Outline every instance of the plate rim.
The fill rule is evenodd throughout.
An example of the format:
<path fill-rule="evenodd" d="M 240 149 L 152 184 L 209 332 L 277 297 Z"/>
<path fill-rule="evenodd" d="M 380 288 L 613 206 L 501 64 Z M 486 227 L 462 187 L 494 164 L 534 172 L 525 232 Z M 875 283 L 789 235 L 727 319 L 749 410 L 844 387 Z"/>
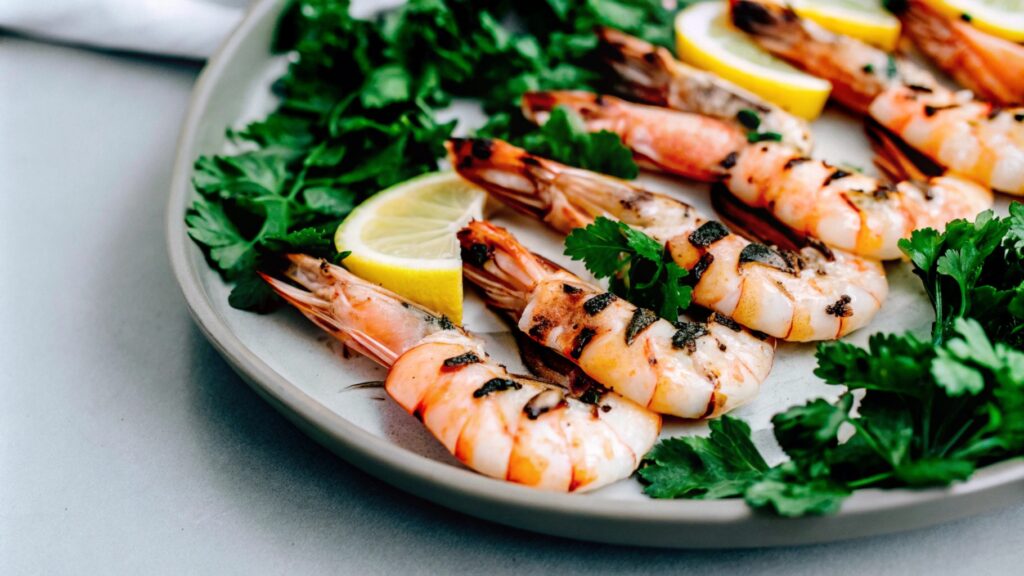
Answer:
<path fill-rule="evenodd" d="M 240 341 L 213 305 L 199 277 L 195 245 L 185 230 L 184 215 L 193 194 L 191 180 L 198 132 L 210 98 L 247 36 L 267 18 L 276 18 L 285 0 L 258 0 L 202 69 L 193 89 L 177 143 L 165 223 L 165 237 L 171 266 L 192 317 L 206 338 L 253 389 L 311 437 L 345 460 L 395 487 L 438 504 L 499 523 L 550 534 L 596 541 L 672 547 L 731 547 L 806 544 L 874 535 L 921 527 L 981 512 L 981 507 L 956 511 L 951 501 L 973 499 L 987 504 L 983 508 L 993 508 L 1007 497 L 983 497 L 1004 488 L 1024 488 L 1024 461 L 1018 458 L 980 469 L 970 481 L 945 488 L 920 490 L 898 489 L 888 490 L 870 489 L 855 492 L 834 516 L 784 519 L 753 512 L 743 500 L 625 500 L 546 492 L 486 477 L 406 450 L 372 434 L 326 408 L 274 370 Z M 738 543 L 709 541 L 705 538 L 669 537 L 641 540 L 634 534 L 609 534 L 605 536 L 583 525 L 587 520 L 612 522 L 626 526 L 659 526 L 663 528 L 736 528 L 744 524 L 776 534 L 749 534 Z M 919 518 L 908 523 L 894 523 L 878 529 L 820 530 L 827 524 L 857 525 L 857 520 L 876 519 L 902 511 Z M 937 519 L 925 509 L 941 503 L 946 505 Z M 784 526 L 796 537 L 778 534 L 776 529 Z M 570 522 L 549 522 L 558 516 Z"/>

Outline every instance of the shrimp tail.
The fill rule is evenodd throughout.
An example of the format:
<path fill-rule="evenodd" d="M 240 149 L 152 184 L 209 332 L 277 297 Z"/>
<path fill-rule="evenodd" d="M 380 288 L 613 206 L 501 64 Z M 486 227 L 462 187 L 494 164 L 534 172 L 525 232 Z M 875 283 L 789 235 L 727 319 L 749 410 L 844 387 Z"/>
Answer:
<path fill-rule="evenodd" d="M 587 207 L 573 205 L 560 190 L 556 182 L 572 170 L 558 163 L 535 156 L 502 140 L 452 138 L 446 142 L 450 161 L 462 177 L 484 188 L 489 194 L 519 212 L 545 222 L 564 232 L 589 224 L 593 219 L 593 215 L 587 213 Z"/>
<path fill-rule="evenodd" d="M 745 32 L 754 35 L 757 41 L 773 52 L 782 55 L 792 52 L 800 45 L 800 39 L 808 34 L 797 15 L 789 6 L 760 0 L 730 0 L 731 17 L 734 25 Z"/>
<path fill-rule="evenodd" d="M 598 37 L 598 55 L 616 74 L 616 90 L 633 98 L 654 105 L 669 106 L 670 88 L 673 66 L 677 65 L 668 51 L 613 28 L 599 27 L 595 30 Z"/>
<path fill-rule="evenodd" d="M 911 38 L 915 45 L 941 69 L 947 72 L 960 84 L 970 89 L 981 98 L 1003 106 L 1024 103 L 1024 77 L 1019 73 L 1024 63 L 1024 46 L 989 34 L 962 20 L 942 12 L 925 0 L 890 0 L 887 7 L 901 19 L 904 33 Z"/>
<path fill-rule="evenodd" d="M 764 49 L 813 75 L 829 80 L 832 85 L 832 97 L 856 113 L 866 114 L 874 98 L 898 77 L 914 80 L 915 84 L 930 85 L 935 82 L 930 75 L 906 63 L 893 61 L 894 66 L 898 65 L 898 72 L 891 78 L 882 72 L 888 62 L 886 53 L 852 38 L 835 34 L 810 21 L 800 18 L 792 8 L 775 0 L 730 0 L 732 23 L 748 34 Z M 872 74 L 864 70 L 868 63 L 868 70 L 877 69 Z"/>
<path fill-rule="evenodd" d="M 260 272 L 260 276 L 266 281 L 275 292 L 315 324 L 355 351 L 386 367 L 391 365 L 396 358 L 379 342 L 359 331 L 345 325 L 332 315 L 330 302 L 322 297 L 308 290 L 294 286 Z"/>
<path fill-rule="evenodd" d="M 349 347 L 386 367 L 390 367 L 400 356 L 430 333 L 443 330 L 460 330 L 448 321 L 385 289 L 360 278 L 341 267 L 311 256 L 299 254 L 288 254 L 287 258 L 290 264 L 282 273 L 293 285 L 260 271 L 260 275 L 274 291 L 313 322 Z"/>
<path fill-rule="evenodd" d="M 262 279 L 281 297 L 288 303 L 296 308 L 321 328 L 332 334 L 344 333 L 344 326 L 331 316 L 330 302 L 318 295 L 304 288 L 297 287 L 262 272 L 258 272 Z"/>
<path fill-rule="evenodd" d="M 514 209 L 529 216 L 541 219 L 551 210 L 551 199 L 545 193 L 539 181 L 551 181 L 555 175 L 544 166 L 544 162 L 523 150 L 500 140 L 465 138 L 452 138 L 445 143 L 451 163 L 462 177 L 483 187 L 491 194 Z"/>
<path fill-rule="evenodd" d="M 564 106 L 571 109 L 584 117 L 593 114 L 598 114 L 604 104 L 603 96 L 590 92 L 564 90 L 560 91 L 527 92 L 523 94 L 521 104 L 523 114 L 526 118 L 539 125 L 544 124 L 551 112 L 558 106 Z"/>
<path fill-rule="evenodd" d="M 457 234 L 461 247 L 464 275 L 482 290 L 489 305 L 508 314 L 517 321 L 527 305 L 530 295 L 537 284 L 560 270 L 558 266 L 528 251 L 505 229 L 486 221 L 472 221 Z"/>

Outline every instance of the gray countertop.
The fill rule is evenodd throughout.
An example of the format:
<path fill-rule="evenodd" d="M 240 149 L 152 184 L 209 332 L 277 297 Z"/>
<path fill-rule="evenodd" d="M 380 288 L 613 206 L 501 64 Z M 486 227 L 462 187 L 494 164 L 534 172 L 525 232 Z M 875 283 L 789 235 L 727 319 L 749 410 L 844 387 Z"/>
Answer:
<path fill-rule="evenodd" d="M 769 573 L 1018 573 L 1024 557 L 1024 504 L 989 515 L 901 535 L 805 548 L 703 552 L 664 551 L 595 545 L 539 536 L 475 520 L 406 495 L 348 465 L 302 435 L 262 401 L 230 369 L 192 324 L 166 259 L 162 224 L 175 139 L 198 68 L 191 64 L 93 52 L 0 36 L 0 574 L 78 574 L 451 573 L 648 572 L 673 569 L 699 575 Z"/>

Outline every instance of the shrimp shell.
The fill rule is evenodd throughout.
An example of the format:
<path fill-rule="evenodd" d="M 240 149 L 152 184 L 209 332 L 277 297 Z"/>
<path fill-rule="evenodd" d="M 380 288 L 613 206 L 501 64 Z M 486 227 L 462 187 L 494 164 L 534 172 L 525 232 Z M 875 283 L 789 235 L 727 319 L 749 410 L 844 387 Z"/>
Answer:
<path fill-rule="evenodd" d="M 985 186 L 1014 195 L 1024 195 L 1024 108 L 1010 109 L 997 109 L 990 104 L 966 98 L 961 94 L 944 91 L 925 92 L 905 87 L 898 87 L 886 91 L 874 100 L 870 107 L 870 115 L 881 124 L 898 135 L 907 143 L 953 173 L 967 177 Z"/>
<path fill-rule="evenodd" d="M 977 96 L 1001 106 L 1024 104 L 1024 45 L 993 36 L 960 19 L 954 18 L 937 10 L 924 0 L 903 0 L 902 10 L 896 10 L 903 24 L 903 32 L 909 36 L 917 47 L 939 67 L 963 86 L 973 91 Z"/>
<path fill-rule="evenodd" d="M 554 91 L 550 92 L 529 92 L 523 95 L 522 104 L 524 115 L 536 124 L 544 124 L 555 106 L 565 106 L 579 114 L 590 131 L 608 130 L 619 135 L 625 145 L 632 150 L 638 163 L 646 167 L 704 181 L 714 181 L 725 172 L 720 162 L 746 144 L 745 132 L 738 125 L 703 115 L 677 111 L 666 108 L 631 103 L 614 97 L 579 91 Z"/>
<path fill-rule="evenodd" d="M 606 292 L 528 251 L 506 230 L 485 221 L 473 221 L 459 232 L 466 278 L 482 289 L 490 302 L 515 317 L 520 329 L 535 341 L 555 351 L 579 366 L 590 378 L 629 399 L 656 412 L 690 419 L 716 417 L 752 399 L 771 369 L 775 342 L 748 334 L 730 320 L 715 317 L 704 323 L 685 322 L 675 325 Z"/>
<path fill-rule="evenodd" d="M 813 74 L 830 80 L 834 86 L 833 97 L 857 113 L 869 116 L 953 174 L 966 177 L 985 187 L 1016 195 L 1024 195 L 1024 108 L 1002 110 L 989 103 L 973 99 L 970 93 L 952 91 L 942 86 L 928 73 L 908 62 L 851 38 L 828 32 L 811 22 L 799 18 L 791 9 L 768 0 L 732 0 L 732 21 L 740 28 L 750 33 L 761 46 Z M 1023 82 L 1024 68 L 1017 70 L 1018 59 L 1007 53 L 992 69 L 1003 71 L 1016 82 Z M 975 69 L 962 66 L 960 75 L 975 74 Z M 944 43 L 947 50 L 967 47 Z M 916 22 L 910 22 L 912 28 L 920 29 Z"/>
<path fill-rule="evenodd" d="M 748 33 L 761 47 L 813 75 L 829 80 L 833 86 L 831 97 L 856 113 L 866 115 L 871 102 L 880 94 L 892 86 L 910 85 L 928 89 L 939 89 L 939 83 L 930 73 L 908 61 L 892 57 L 885 52 L 858 40 L 831 32 L 811 21 L 800 18 L 789 6 L 770 0 L 730 0 L 732 22 L 740 29 Z"/>
<path fill-rule="evenodd" d="M 580 112 L 589 130 L 614 130 L 647 167 L 697 180 L 722 180 L 733 195 L 754 208 L 764 208 L 781 223 L 799 233 L 810 235 L 837 249 L 872 258 L 893 259 L 902 256 L 896 243 L 916 228 L 927 226 L 938 227 L 956 218 L 970 218 L 992 205 L 991 191 L 955 177 L 933 179 L 923 184 L 902 183 L 894 187 L 865 175 L 836 168 L 823 161 L 808 158 L 790 146 L 776 142 L 749 143 L 736 133 L 733 126 L 702 116 L 634 104 L 594 94 L 558 91 L 526 94 L 522 99 L 531 119 L 541 123 L 551 108 L 562 104 Z"/>
<path fill-rule="evenodd" d="M 696 279 L 692 295 L 694 302 L 724 315 L 745 326 L 776 337 L 796 341 L 835 339 L 869 323 L 879 308 L 888 291 L 884 270 L 878 262 L 835 251 L 806 248 L 796 254 L 779 252 L 730 233 L 723 225 L 703 218 L 696 209 L 672 198 L 645 190 L 624 181 L 539 158 L 502 141 L 450 140 L 447 145 L 452 163 L 462 175 L 512 207 L 537 218 L 564 233 L 591 223 L 599 216 L 620 220 L 665 243 L 677 264 L 692 272 Z M 487 158 L 466 158 L 476 151 L 487 149 Z"/>
<path fill-rule="evenodd" d="M 902 257 L 897 243 L 916 229 L 925 227 L 942 228 L 947 222 L 960 218 L 971 218 L 993 204 L 991 191 L 968 180 L 951 176 L 934 177 L 924 183 L 902 182 L 890 185 L 863 174 L 834 167 L 823 161 L 806 158 L 787 146 L 767 142 L 748 147 L 739 153 L 725 181 L 729 191 L 749 206 L 766 209 L 790 229 L 819 239 L 831 247 L 869 258 L 894 259 Z"/>
<path fill-rule="evenodd" d="M 781 134 L 783 141 L 808 154 L 813 146 L 808 123 L 754 94 L 712 73 L 697 69 L 675 59 L 668 50 L 612 28 L 602 27 L 597 30 L 599 41 L 598 52 L 617 77 L 618 89 L 630 97 L 649 104 L 712 117 L 734 123 L 738 123 L 738 115 L 745 110 L 758 113 L 761 129 Z"/>
<path fill-rule="evenodd" d="M 264 275 L 271 287 L 312 321 L 349 346 L 390 369 L 384 385 L 389 396 L 420 421 L 461 463 L 484 475 L 542 489 L 575 492 L 595 489 L 629 476 L 658 436 L 661 417 L 615 394 L 605 393 L 589 405 L 568 395 L 566 390 L 535 379 L 511 375 L 504 367 L 489 359 L 481 343 L 456 326 L 384 289 L 359 279 L 344 269 L 304 255 L 290 255 L 291 265 L 283 274 L 301 287 Z"/>

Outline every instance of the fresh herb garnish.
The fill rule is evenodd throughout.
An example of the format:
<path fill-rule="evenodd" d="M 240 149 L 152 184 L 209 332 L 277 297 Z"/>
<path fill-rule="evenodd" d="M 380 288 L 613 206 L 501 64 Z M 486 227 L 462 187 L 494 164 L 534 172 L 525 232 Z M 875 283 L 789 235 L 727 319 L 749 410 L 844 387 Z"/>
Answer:
<path fill-rule="evenodd" d="M 895 57 L 891 54 L 887 54 L 886 71 L 886 77 L 890 79 L 896 79 L 898 72 L 897 63 Z"/>
<path fill-rule="evenodd" d="M 706 438 L 678 438 L 661 441 L 647 456 L 638 474 L 652 497 L 717 498 L 741 496 L 752 506 L 786 516 L 835 512 L 853 490 L 866 487 L 911 487 L 940 486 L 968 478 L 978 466 L 1024 453 L 1024 358 L 1020 327 L 1024 324 L 1022 250 L 1024 246 L 1024 205 L 1012 204 L 1009 217 L 999 218 L 986 211 L 974 222 L 952 221 L 942 234 L 925 228 L 900 244 L 923 281 L 937 312 L 931 343 L 912 334 L 873 334 L 866 350 L 844 342 L 821 343 L 818 348 L 816 374 L 830 384 L 846 387 L 835 402 L 816 399 L 773 416 L 774 437 L 790 459 L 770 468 L 751 443 L 749 426 L 727 416 L 711 425 L 712 435 Z M 865 391 L 854 411 L 856 390 Z"/>
<path fill-rule="evenodd" d="M 957 220 L 949 223 L 942 235 L 931 229 L 916 230 L 909 239 L 900 240 L 899 246 L 912 262 L 915 274 L 920 277 L 936 312 L 936 321 L 933 331 L 933 341 L 939 344 L 950 331 L 956 318 L 967 317 L 976 319 L 994 340 L 1004 342 L 1016 348 L 1024 347 L 1024 223 L 1024 204 L 1011 203 L 1009 217 L 997 218 L 990 210 L 980 214 L 975 221 Z"/>
<path fill-rule="evenodd" d="M 622 223 L 599 216 L 592 224 L 572 231 L 565 240 L 565 254 L 575 260 L 582 260 L 588 270 L 598 278 L 610 278 L 610 291 L 640 307 L 656 311 L 661 317 L 674 321 L 690 304 L 692 288 L 684 282 L 689 272 L 674 262 L 664 246 L 649 236 Z"/>
<path fill-rule="evenodd" d="M 770 131 L 761 132 L 759 129 L 761 125 L 761 119 L 759 115 L 756 111 L 749 109 L 741 109 L 736 116 L 739 123 L 747 130 L 746 135 L 748 143 L 755 143 L 765 141 L 781 141 L 783 136 L 779 133 Z"/>
<path fill-rule="evenodd" d="M 742 126 L 751 131 L 755 131 L 759 128 L 761 121 L 759 116 L 756 111 L 749 109 L 741 109 L 737 114 L 737 119 Z"/>
<path fill-rule="evenodd" d="M 254 272 L 285 249 L 333 256 L 328 234 L 360 202 L 381 189 L 436 168 L 456 121 L 440 122 L 437 113 L 456 97 L 477 98 L 493 116 L 489 128 L 494 137 L 523 138 L 536 131 L 518 112 L 518 101 L 524 90 L 593 89 L 598 77 L 594 26 L 611 25 L 661 45 L 672 45 L 671 13 L 657 0 L 526 0 L 517 3 L 456 0 L 415 0 L 372 21 L 352 18 L 347 0 L 295 0 L 286 8 L 278 25 L 274 51 L 291 54 L 288 70 L 273 86 L 280 104 L 268 117 L 227 133 L 239 152 L 202 157 L 196 161 L 194 180 L 197 196 L 186 218 L 190 236 L 204 248 L 211 266 L 236 287 L 229 301 L 236 307 L 259 311 L 271 310 L 277 299 Z M 608 133 L 582 139 L 567 118 L 533 141 L 556 149 L 564 160 L 627 177 L 636 169 Z M 500 24 L 508 18 L 521 21 L 515 31 Z"/>
<path fill-rule="evenodd" d="M 635 179 L 639 171 L 638 167 L 629 148 L 625 146 L 618 135 L 609 131 L 589 132 L 580 116 L 574 111 L 563 106 L 558 106 L 552 112 L 546 123 L 536 132 L 527 135 L 522 142 L 523 147 L 535 154 L 567 164 L 627 179 Z"/>
<path fill-rule="evenodd" d="M 754 143 L 768 141 L 778 142 L 782 140 L 782 135 L 777 132 L 767 132 L 747 132 L 747 141 L 750 143 Z"/>

